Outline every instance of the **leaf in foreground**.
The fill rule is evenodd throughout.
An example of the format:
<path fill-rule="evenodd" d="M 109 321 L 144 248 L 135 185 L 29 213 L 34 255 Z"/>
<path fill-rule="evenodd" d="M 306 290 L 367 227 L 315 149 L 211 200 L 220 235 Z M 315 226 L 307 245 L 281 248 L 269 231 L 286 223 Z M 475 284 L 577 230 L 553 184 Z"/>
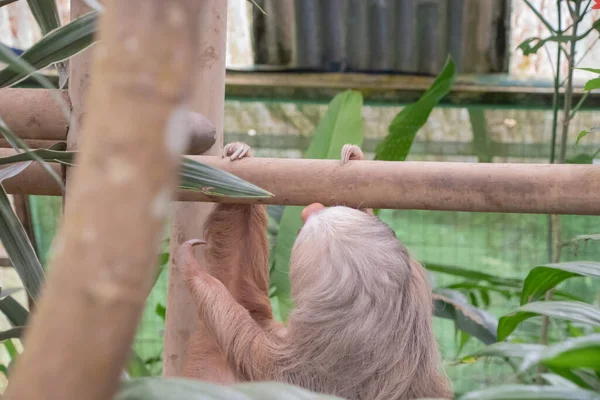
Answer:
<path fill-rule="evenodd" d="M 180 181 L 180 188 L 187 190 L 199 190 L 204 193 L 216 196 L 223 196 L 247 198 L 267 198 L 272 196 L 271 193 L 230 173 L 196 161 L 187 157 L 182 157 L 181 169 L 179 173 Z M 48 149 L 37 149 L 27 153 L 22 153 L 6 157 L 0 158 L 0 165 L 32 160 L 32 153 L 46 161 L 52 162 L 56 162 L 67 165 L 72 165 L 78 152 L 62 151 L 57 150 L 63 147 L 65 143 L 61 142 Z"/>
<path fill-rule="evenodd" d="M 556 368 L 567 369 L 588 368 L 596 371 L 600 371 L 600 334 L 593 334 L 591 335 L 568 339 L 562 342 L 549 346 L 535 354 L 526 358 L 520 369 L 523 371 L 538 363 L 542 363 L 547 366 Z"/>
<path fill-rule="evenodd" d="M 317 394 L 291 385 L 273 382 L 260 382 L 240 384 L 231 386 L 224 386 L 190 379 L 176 378 L 142 378 L 132 380 L 124 383 L 114 400 L 238 400 L 314 400 L 331 400 L 340 399 L 336 397 Z"/>
<path fill-rule="evenodd" d="M 47 67 L 53 63 L 65 60 L 85 49 L 93 43 L 93 35 L 96 29 L 98 16 L 96 11 L 92 11 L 49 33 L 22 54 L 19 59 L 21 67 L 17 69 L 15 60 L 7 67 L 0 71 L 0 87 L 4 87 L 9 86 L 22 80 L 34 72 Z M 29 65 L 26 69 L 22 65 Z M 50 86 L 49 88 L 53 88 L 49 81 Z"/>
<path fill-rule="evenodd" d="M 24 286 L 31 297 L 35 299 L 39 292 L 43 281 L 45 277 L 43 269 L 32 245 L 19 219 L 13 210 L 4 188 L 0 184 L 0 240 L 5 248 L 10 259 Z M 8 166 L 0 170 L 0 182 L 19 173 L 31 163 L 29 161 Z"/>
<path fill-rule="evenodd" d="M 568 262 L 542 265 L 534 268 L 530 271 L 524 282 L 521 298 L 521 305 L 537 300 L 541 297 L 549 290 L 555 287 L 560 283 L 572 277 L 591 277 L 600 278 L 600 263 L 596 262 L 580 261 L 575 262 Z"/>
<path fill-rule="evenodd" d="M 519 385 L 518 385 L 503 385 L 482 390 L 470 392 L 460 397 L 459 400 L 555 400 L 600 400 L 600 394 L 590 391 L 578 388 L 577 389 L 558 386 Z"/>
<path fill-rule="evenodd" d="M 504 316 L 499 319 L 498 330 L 498 340 L 502 341 L 514 331 L 520 323 L 530 318 L 540 316 L 545 316 L 575 322 L 585 323 L 594 326 L 600 326 L 600 310 L 597 308 L 586 303 L 573 301 L 542 301 L 538 302 L 530 303 L 520 307 L 511 314 Z"/>
<path fill-rule="evenodd" d="M 461 293 L 453 290 L 443 289 L 435 292 L 433 296 L 435 309 L 433 314 L 437 317 L 453 320 L 457 328 L 475 337 L 484 343 L 488 344 L 496 342 L 496 338 L 497 322 L 494 316 L 469 304 Z"/>

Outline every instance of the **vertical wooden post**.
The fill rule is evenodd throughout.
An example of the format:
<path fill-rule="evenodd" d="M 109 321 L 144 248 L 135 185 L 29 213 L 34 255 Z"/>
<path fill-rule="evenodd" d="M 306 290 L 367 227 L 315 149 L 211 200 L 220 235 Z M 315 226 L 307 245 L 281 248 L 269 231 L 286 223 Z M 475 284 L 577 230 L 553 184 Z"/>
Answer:
<path fill-rule="evenodd" d="M 56 241 L 55 251 L 46 283 L 24 339 L 26 349 L 16 362 L 4 399 L 24 399 L 101 400 L 112 399 L 118 387 L 122 369 L 127 360 L 145 301 L 156 277 L 157 255 L 160 241 L 178 179 L 177 174 L 189 135 L 187 128 L 187 107 L 193 87 L 190 80 L 199 46 L 198 39 L 200 8 L 197 0 L 104 0 L 105 12 L 101 17 L 99 27 L 99 42 L 92 65 L 87 117 L 81 135 L 77 167 L 73 169 L 68 196 L 68 209 Z"/>
<path fill-rule="evenodd" d="M 71 105 L 71 113 L 67 135 L 67 149 L 74 152 L 77 148 L 79 134 L 85 114 L 87 95 L 90 85 L 90 71 L 92 60 L 92 52 L 95 45 L 72 57 L 69 61 L 69 75 L 68 92 Z M 86 4 L 84 0 L 70 0 L 70 18 L 73 20 L 93 10 Z M 68 179 L 68 174 L 69 168 L 62 166 L 66 181 Z M 65 204 L 67 196 L 63 196 L 63 212 Z"/>
<path fill-rule="evenodd" d="M 223 134 L 225 79 L 227 12 L 227 0 L 201 0 L 201 19 L 199 23 L 199 58 L 195 66 L 196 91 L 191 102 L 191 109 L 202 114 L 210 120 L 216 129 L 216 142 L 204 155 L 220 155 L 223 145 Z M 169 277 L 163 361 L 163 376 L 181 376 L 185 353 L 190 335 L 197 326 L 197 318 L 193 304 L 182 278 L 173 267 L 171 261 L 169 269 Z M 171 255 L 186 240 L 192 238 L 201 238 L 204 223 L 213 206 L 209 203 L 177 202 L 174 206 L 170 243 Z M 203 256 L 200 248 L 197 253 L 201 263 Z"/>

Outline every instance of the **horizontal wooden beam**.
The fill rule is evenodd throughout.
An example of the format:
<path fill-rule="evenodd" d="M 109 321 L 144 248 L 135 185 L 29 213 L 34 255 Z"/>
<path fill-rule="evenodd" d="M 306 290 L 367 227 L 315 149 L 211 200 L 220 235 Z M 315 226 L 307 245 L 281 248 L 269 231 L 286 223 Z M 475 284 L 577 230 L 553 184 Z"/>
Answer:
<path fill-rule="evenodd" d="M 182 201 L 237 203 L 258 203 L 289 205 L 305 205 L 315 202 L 331 205 L 342 204 L 355 207 L 486 212 L 600 215 L 600 202 L 596 199 L 600 189 L 600 166 L 590 165 L 504 164 L 449 163 L 445 162 L 407 162 L 353 161 L 344 166 L 334 160 L 253 158 L 233 162 L 215 156 L 192 156 L 195 160 L 225 170 L 275 194 L 271 199 L 245 199 L 208 196 L 197 191 L 180 191 L 177 198 Z M 35 163 L 15 177 L 4 181 L 4 186 L 9 193 L 18 194 L 60 195 L 59 186 Z M 0 156 L 14 154 L 13 150 L 0 149 Z"/>
<path fill-rule="evenodd" d="M 352 73 L 322 73 L 279 71 L 270 72 L 262 71 L 228 71 L 226 78 L 226 98 L 231 99 L 254 101 L 296 101 L 329 102 L 335 94 L 350 89 L 362 92 L 366 104 L 384 104 L 395 105 L 415 102 L 433 82 L 435 78 L 426 76 Z M 450 93 L 439 104 L 454 107 L 493 107 L 502 106 L 516 108 L 534 108 L 549 109 L 552 105 L 553 87 L 550 81 L 534 81 L 530 78 L 520 80 L 505 74 L 490 74 L 486 75 L 458 75 Z M 582 109 L 597 109 L 600 105 L 600 94 L 591 94 L 583 104 Z M 579 101 L 584 93 L 580 86 L 574 89 L 574 101 Z M 563 88 L 559 97 L 565 96 Z"/>
<path fill-rule="evenodd" d="M 46 148 L 59 141 L 65 141 L 69 124 L 67 119 L 61 110 L 55 96 L 48 89 L 2 88 L 0 92 L 0 116 L 11 129 L 32 148 Z M 216 139 L 216 129 L 212 122 L 200 113 L 190 112 L 187 123 L 190 131 L 190 140 L 187 154 L 202 154 L 212 146 Z M 0 140 L 0 148 L 10 147 L 6 140 Z M 65 100 L 69 101 L 67 91 L 60 91 L 59 95 L 63 96 Z"/>
<path fill-rule="evenodd" d="M 35 140 L 44 140 L 65 141 L 68 129 L 68 121 L 62 110 L 55 96 L 47 89 L 26 89 L 4 88 L 0 90 L 0 116 L 12 131 L 22 139 Z M 68 102 L 68 95 L 65 91 L 59 94 Z"/>

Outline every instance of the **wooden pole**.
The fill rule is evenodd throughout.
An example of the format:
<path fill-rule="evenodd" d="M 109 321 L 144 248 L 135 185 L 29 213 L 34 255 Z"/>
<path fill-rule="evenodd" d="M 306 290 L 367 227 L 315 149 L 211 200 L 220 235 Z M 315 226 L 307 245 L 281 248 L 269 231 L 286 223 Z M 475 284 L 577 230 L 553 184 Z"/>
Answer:
<path fill-rule="evenodd" d="M 600 215 L 600 202 L 596 201 L 600 189 L 600 167 L 596 165 L 542 164 L 481 164 L 450 162 L 410 162 L 352 161 L 341 167 L 339 161 L 328 160 L 255 158 L 245 159 L 232 163 L 215 156 L 190 156 L 195 160 L 225 170 L 274 194 L 269 199 L 246 199 L 208 196 L 198 191 L 179 191 L 178 200 L 189 202 L 256 203 L 292 205 L 307 205 L 317 201 L 327 205 L 345 204 L 354 207 L 487 212 Z M 5 187 L 10 194 L 35 194 L 60 195 L 58 185 L 38 166 L 33 164 L 20 174 L 3 182 Z M 15 154 L 14 150 L 0 149 L 0 156 Z"/>
<path fill-rule="evenodd" d="M 68 123 L 55 97 L 51 94 L 49 90 L 27 89 L 4 88 L 0 90 L 0 114 L 7 125 L 22 139 L 55 140 L 65 140 L 68 128 Z M 69 101 L 69 97 L 66 92 L 63 92 L 63 96 L 66 101 Z M 81 57 L 79 55 L 74 58 Z"/>
<path fill-rule="evenodd" d="M 99 27 L 99 38 L 92 70 L 88 112 L 79 142 L 80 154 L 70 182 L 68 209 L 56 242 L 48 279 L 24 339 L 26 350 L 17 361 L 4 398 L 34 400 L 52 398 L 67 400 L 81 399 L 102 400 L 112 398 L 118 386 L 122 369 L 128 359 L 132 342 L 146 298 L 154 282 L 160 241 L 176 182 L 177 167 L 186 144 L 185 107 L 192 85 L 187 78 L 192 74 L 198 41 L 199 8 L 196 0 L 105 0 Z"/>
<path fill-rule="evenodd" d="M 227 0 L 203 0 L 198 2 L 201 9 L 201 17 L 199 34 L 200 52 L 199 61 L 194 70 L 196 89 L 191 105 L 193 110 L 200 112 L 212 122 L 216 132 L 215 143 L 205 154 L 210 155 L 219 155 L 223 145 L 223 133 L 225 78 L 227 15 Z M 204 328 L 198 321 L 194 306 L 182 277 L 173 267 L 171 258 L 169 269 L 169 278 L 163 360 L 163 375 L 167 377 L 172 376 L 181 376 L 184 364 L 188 341 L 193 332 L 199 330 L 205 332 Z M 178 202 L 174 207 L 170 237 L 171 255 L 185 240 L 203 237 L 203 225 L 212 208 L 212 204 L 203 204 L 191 202 Z M 198 249 L 198 260 L 202 263 L 202 249 Z"/>

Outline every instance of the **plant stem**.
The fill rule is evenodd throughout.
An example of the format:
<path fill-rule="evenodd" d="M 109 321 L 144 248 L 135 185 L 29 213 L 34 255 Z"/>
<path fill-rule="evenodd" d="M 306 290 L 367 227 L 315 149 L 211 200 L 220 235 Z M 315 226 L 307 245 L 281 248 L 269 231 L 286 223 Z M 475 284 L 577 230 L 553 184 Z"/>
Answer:
<path fill-rule="evenodd" d="M 581 11 L 581 1 L 577 1 L 574 10 L 567 1 L 567 3 L 573 22 L 572 29 L 569 54 L 567 55 L 568 65 L 568 69 L 563 110 L 563 117 L 560 148 L 557 163 L 561 164 L 565 162 L 567 142 L 569 127 L 572 117 L 571 113 L 573 89 L 573 71 L 575 64 L 575 58 L 577 38 L 577 28 L 582 18 Z M 559 262 L 561 249 L 560 228 L 560 221 L 558 216 L 553 215 L 549 217 L 551 222 L 550 227 L 552 238 L 552 257 L 551 262 Z M 549 317 L 544 317 L 542 324 L 540 339 L 540 343 L 544 345 L 548 344 L 548 339 Z M 552 297 L 554 291 L 553 289 L 547 292 L 544 300 L 549 301 Z M 541 365 L 538 369 L 539 374 L 544 371 Z M 560 0 L 557 3 L 560 19 Z M 542 378 L 538 376 L 538 383 Z"/>

